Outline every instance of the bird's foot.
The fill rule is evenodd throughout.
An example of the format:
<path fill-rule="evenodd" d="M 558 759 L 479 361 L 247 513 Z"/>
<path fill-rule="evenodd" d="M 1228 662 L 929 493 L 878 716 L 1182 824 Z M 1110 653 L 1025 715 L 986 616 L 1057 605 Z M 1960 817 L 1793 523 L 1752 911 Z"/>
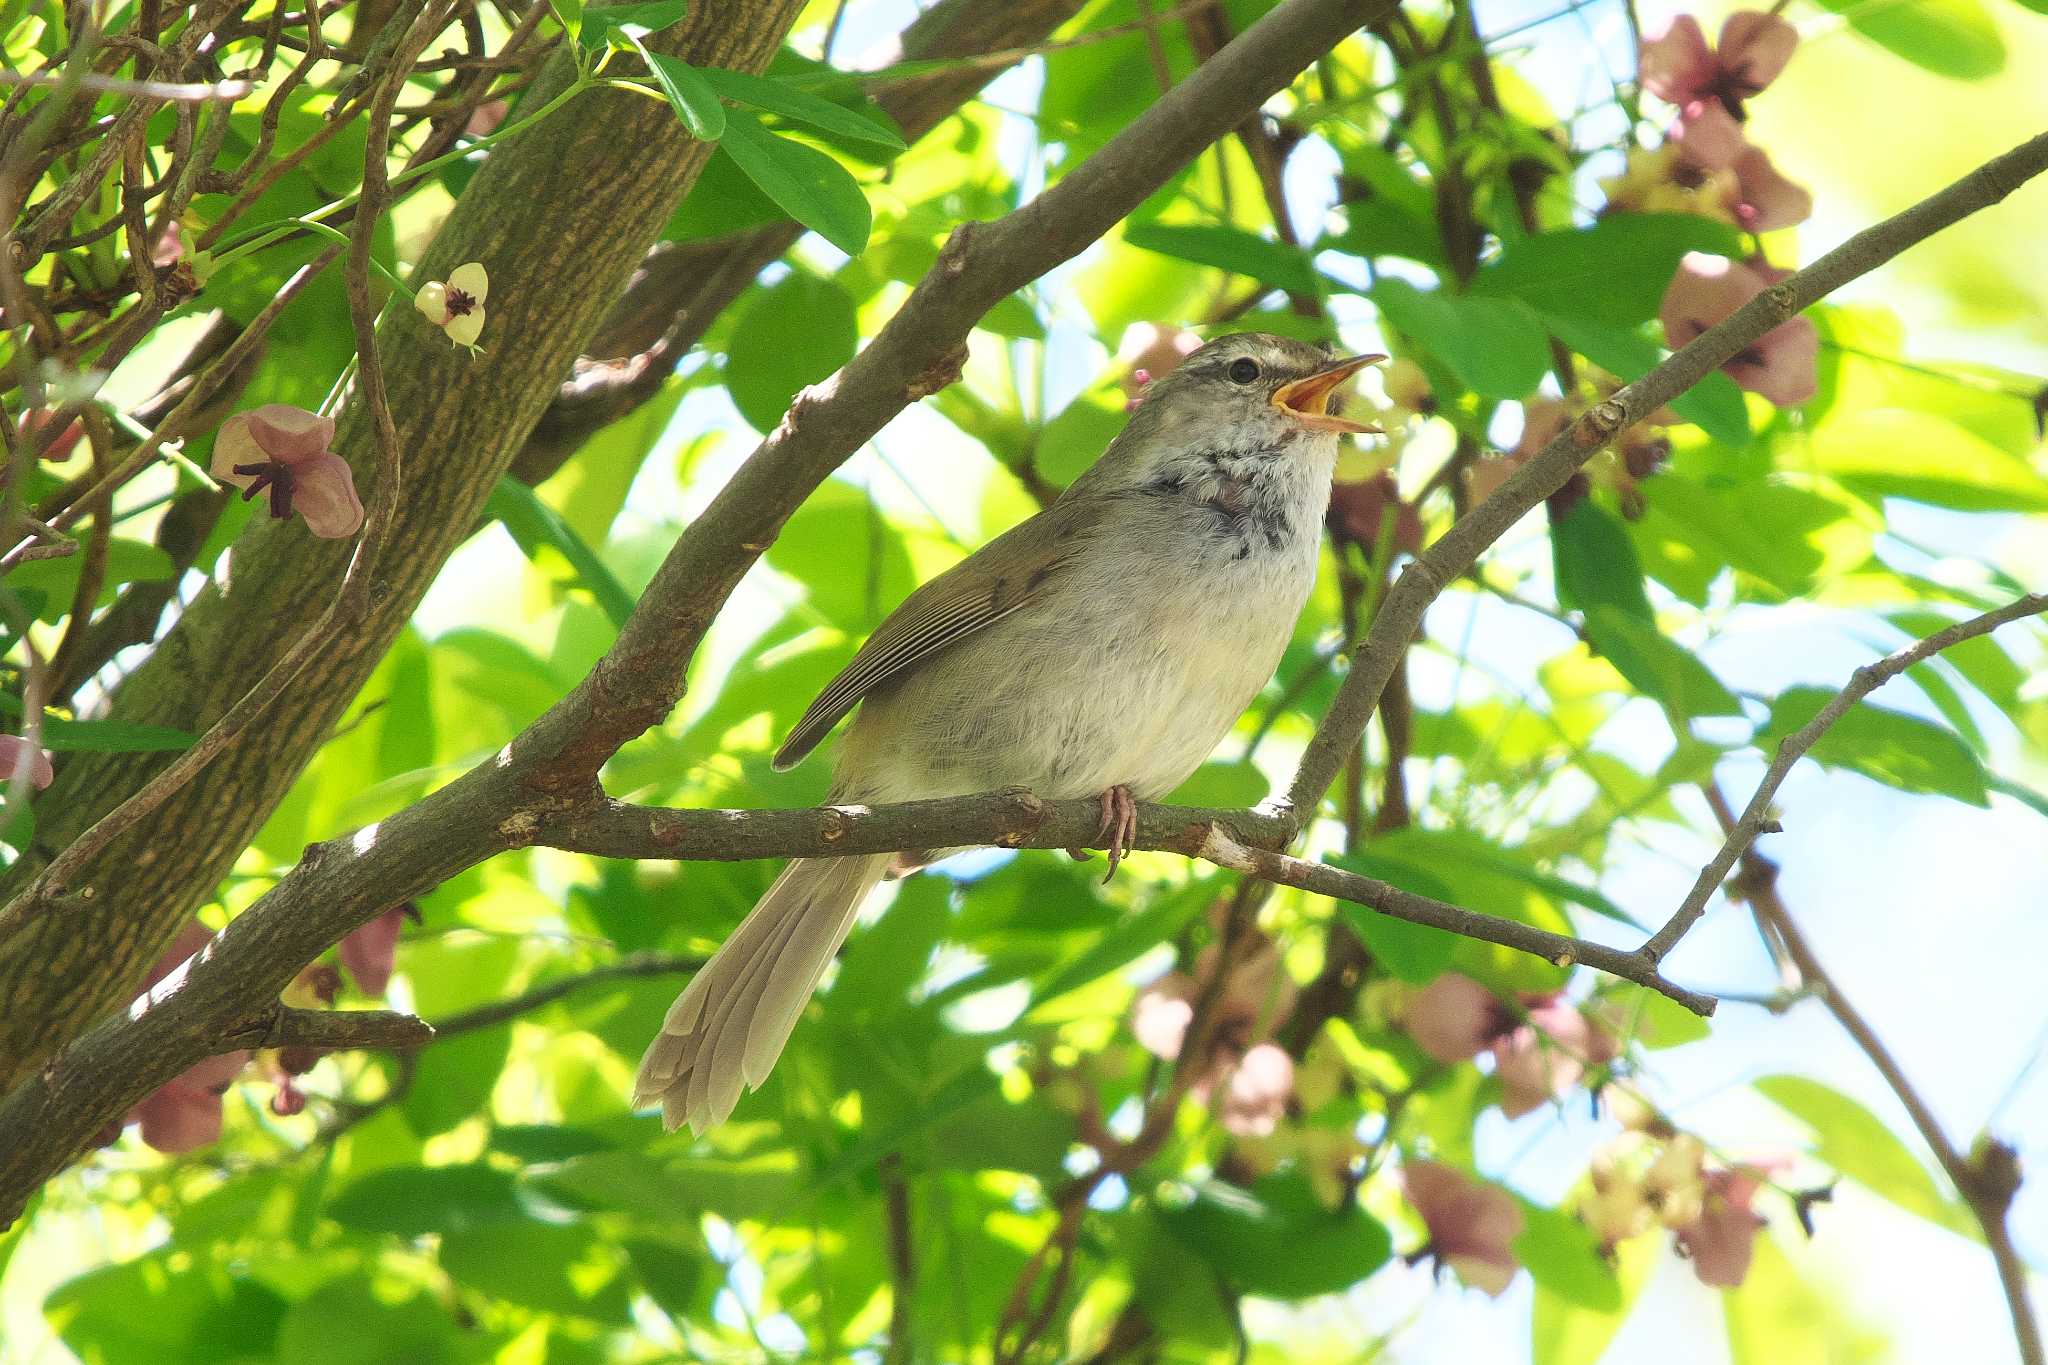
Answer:
<path fill-rule="evenodd" d="M 1097 837 L 1106 849 L 1108 864 L 1103 881 L 1105 885 L 1113 878 L 1129 844 L 1136 839 L 1138 825 L 1135 799 L 1127 786 L 1118 784 L 1104 791 L 1100 798 L 1102 821 Z"/>

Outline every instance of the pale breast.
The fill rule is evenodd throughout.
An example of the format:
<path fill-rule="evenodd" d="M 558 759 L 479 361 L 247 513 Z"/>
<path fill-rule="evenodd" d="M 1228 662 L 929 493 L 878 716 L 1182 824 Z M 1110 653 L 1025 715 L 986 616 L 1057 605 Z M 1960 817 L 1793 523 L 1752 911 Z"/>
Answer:
<path fill-rule="evenodd" d="M 1201 765 L 1274 672 L 1313 580 L 1320 508 L 1300 508 L 1309 524 L 1236 523 L 1180 500 L 1135 500 L 1124 526 L 1052 582 L 1043 597 L 867 697 L 841 745 L 835 790 L 842 799 L 882 801 L 965 793 L 1018 785 L 1055 799 L 1088 796 L 1122 783 L 1144 798 L 1162 797 Z"/>

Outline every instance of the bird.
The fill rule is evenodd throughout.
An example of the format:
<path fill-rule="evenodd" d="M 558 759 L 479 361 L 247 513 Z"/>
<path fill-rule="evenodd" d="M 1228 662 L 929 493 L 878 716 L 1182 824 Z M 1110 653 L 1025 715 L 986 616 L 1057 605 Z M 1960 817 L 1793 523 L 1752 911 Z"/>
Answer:
<path fill-rule="evenodd" d="M 772 760 L 777 771 L 796 765 L 858 707 L 837 748 L 830 803 L 876 804 L 1024 787 L 1043 799 L 1099 799 L 1111 875 L 1136 831 L 1135 802 L 1165 796 L 1201 766 L 1274 673 L 1313 584 L 1341 436 L 1378 430 L 1329 410 L 1333 391 L 1380 355 L 1338 357 L 1305 342 L 1253 331 L 1213 338 L 1148 385 L 1121 433 L 1055 501 L 910 594 L 808 707 Z M 675 1000 L 635 1075 L 634 1106 L 660 1103 L 665 1128 L 704 1132 L 728 1119 L 743 1092 L 764 1082 L 868 894 L 892 869 L 892 854 L 794 859 Z M 955 850 L 926 850 L 926 862 Z"/>

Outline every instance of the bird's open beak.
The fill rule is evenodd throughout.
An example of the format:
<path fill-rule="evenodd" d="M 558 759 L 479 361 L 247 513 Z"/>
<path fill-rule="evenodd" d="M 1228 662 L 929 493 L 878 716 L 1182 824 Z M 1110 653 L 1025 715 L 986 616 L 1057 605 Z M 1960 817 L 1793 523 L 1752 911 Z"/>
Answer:
<path fill-rule="evenodd" d="M 1357 371 L 1368 365 L 1388 359 L 1385 355 L 1368 354 L 1342 359 L 1315 373 L 1282 385 L 1273 396 L 1273 403 L 1302 425 L 1313 430 L 1367 434 L 1378 434 L 1381 428 L 1332 414 L 1327 411 L 1332 392 Z"/>

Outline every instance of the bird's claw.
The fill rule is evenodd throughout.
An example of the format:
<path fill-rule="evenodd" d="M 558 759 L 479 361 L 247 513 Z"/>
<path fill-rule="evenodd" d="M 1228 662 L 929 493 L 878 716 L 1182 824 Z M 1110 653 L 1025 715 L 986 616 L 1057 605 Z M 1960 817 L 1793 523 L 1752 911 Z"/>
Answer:
<path fill-rule="evenodd" d="M 1097 838 L 1105 847 L 1108 864 L 1102 884 L 1108 884 L 1115 874 L 1130 843 L 1134 842 L 1137 834 L 1137 820 L 1136 803 L 1128 787 L 1120 784 L 1103 791 L 1100 800 L 1102 819 Z"/>

